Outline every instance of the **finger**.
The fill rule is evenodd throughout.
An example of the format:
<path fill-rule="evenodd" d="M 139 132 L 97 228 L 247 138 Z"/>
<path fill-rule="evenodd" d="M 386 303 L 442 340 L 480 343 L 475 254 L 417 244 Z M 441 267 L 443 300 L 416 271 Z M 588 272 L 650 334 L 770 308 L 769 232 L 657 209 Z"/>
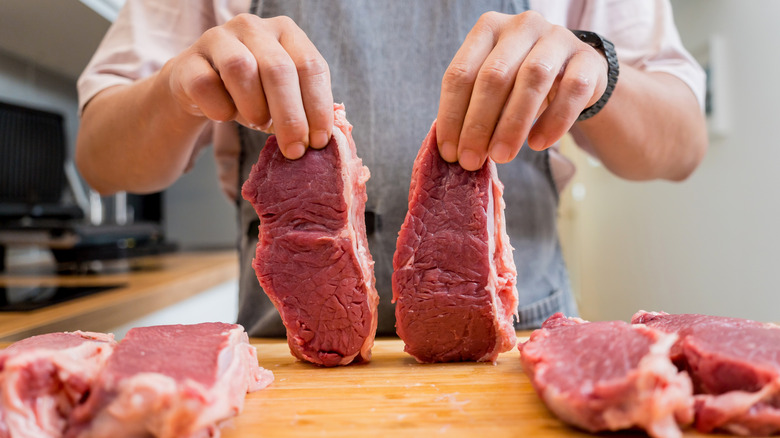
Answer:
<path fill-rule="evenodd" d="M 308 143 L 308 125 L 304 108 L 296 67 L 291 57 L 278 41 L 281 32 L 277 29 L 275 34 L 261 29 L 249 33 L 245 36 L 243 42 L 255 56 L 258 63 L 261 85 L 265 93 L 278 144 L 284 156 L 290 159 L 296 159 L 302 156 Z M 268 21 L 280 19 L 284 18 L 277 17 Z"/>
<path fill-rule="evenodd" d="M 309 145 L 315 148 L 323 148 L 328 144 L 332 132 L 333 120 L 333 99 L 328 64 L 313 44 L 302 30 L 296 26 L 281 34 L 280 42 L 294 62 L 298 76 L 303 105 L 309 129 Z"/>
<path fill-rule="evenodd" d="M 475 170 L 481 167 L 488 153 L 488 146 L 508 97 L 513 86 L 522 61 L 530 50 L 534 40 L 527 35 L 520 35 L 515 31 L 501 37 L 493 50 L 480 68 L 464 121 L 458 145 L 458 150 L 462 166 L 469 170 Z M 510 144 L 500 143 L 494 146 L 492 153 L 502 158 L 511 154 Z M 473 157 L 478 157 L 478 162 L 467 163 L 469 153 Z M 503 159 L 498 162 L 507 161 Z"/>
<path fill-rule="evenodd" d="M 500 163 L 509 161 L 517 155 L 533 124 L 538 112 L 546 103 L 547 96 L 552 91 L 555 80 L 569 54 L 570 50 L 554 38 L 542 37 L 536 43 L 523 61 L 518 72 L 515 83 L 493 134 L 489 149 L 491 157 L 496 161 Z"/>
<path fill-rule="evenodd" d="M 225 38 L 220 40 L 219 50 L 215 50 L 211 52 L 213 59 L 214 68 L 218 73 L 226 89 L 232 98 L 238 113 L 236 117 L 237 121 L 253 129 L 262 130 L 270 125 L 271 117 L 260 80 L 257 60 L 250 50 L 236 38 Z"/>
<path fill-rule="evenodd" d="M 443 76 L 439 108 L 437 116 L 437 140 L 442 158 L 450 163 L 458 160 L 458 146 L 461 132 L 479 69 L 494 47 L 499 30 L 498 21 L 500 17 L 493 13 L 483 15 L 467 36 L 464 42 L 453 58 Z"/>
<path fill-rule="evenodd" d="M 572 126 L 581 112 L 585 109 L 594 94 L 601 72 L 601 67 L 591 54 L 584 52 L 578 52 L 568 61 L 558 87 L 557 93 L 531 130 L 529 138 L 529 146 L 536 150 L 541 150 L 549 147 L 561 138 Z"/>
<path fill-rule="evenodd" d="M 185 102 L 185 110 L 196 115 L 201 114 L 212 120 L 221 121 L 228 121 L 234 119 L 236 112 L 236 108 L 228 92 L 225 88 L 221 79 L 208 60 L 201 55 L 192 53 L 188 55 L 181 64 L 179 64 L 171 76 L 174 82 L 171 86 L 180 101 Z"/>

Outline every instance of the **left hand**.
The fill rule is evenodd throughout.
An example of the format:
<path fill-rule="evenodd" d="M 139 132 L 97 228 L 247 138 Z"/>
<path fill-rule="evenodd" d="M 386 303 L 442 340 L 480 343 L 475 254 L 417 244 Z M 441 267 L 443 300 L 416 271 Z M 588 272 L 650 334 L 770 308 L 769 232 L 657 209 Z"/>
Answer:
<path fill-rule="evenodd" d="M 529 11 L 514 16 L 493 12 L 484 14 L 470 32 L 444 74 L 437 120 L 437 140 L 442 158 L 450 162 L 458 161 L 465 170 L 479 170 L 488 155 L 499 164 L 510 161 L 517 155 L 526 137 L 533 150 L 545 150 L 560 139 L 572 126 L 581 112 L 599 99 L 606 89 L 608 67 L 605 57 L 595 49 L 581 41 L 568 29 L 548 23 L 539 13 Z"/>

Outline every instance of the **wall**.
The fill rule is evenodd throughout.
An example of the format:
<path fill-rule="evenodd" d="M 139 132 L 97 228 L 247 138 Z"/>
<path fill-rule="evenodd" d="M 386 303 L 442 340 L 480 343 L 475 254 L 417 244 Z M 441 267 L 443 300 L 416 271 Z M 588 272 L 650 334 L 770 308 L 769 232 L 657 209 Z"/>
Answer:
<path fill-rule="evenodd" d="M 575 215 L 566 234 L 573 282 L 580 298 L 582 316 L 592 319 L 627 319 L 638 309 L 704 313 L 780 321 L 780 295 L 777 281 L 780 241 L 780 174 L 777 169 L 780 153 L 775 128 L 780 125 L 780 83 L 780 50 L 776 33 L 776 17 L 780 16 L 780 2 L 768 0 L 741 2 L 726 0 L 680 0 L 672 2 L 683 41 L 695 54 L 711 34 L 721 36 L 725 42 L 725 92 L 732 110 L 729 115 L 730 128 L 726 136 L 712 136 L 708 153 L 700 167 L 690 179 L 680 184 L 664 182 L 634 183 L 618 180 L 603 168 L 589 165 L 583 156 L 578 156 L 580 170 L 577 180 L 581 201 L 573 200 L 571 190 L 561 215 Z"/>
<path fill-rule="evenodd" d="M 62 113 L 65 118 L 66 139 L 71 158 L 78 128 L 77 97 L 74 81 L 59 74 L 48 71 L 34 64 L 3 51 L 0 51 L 0 100 L 11 103 L 54 112 Z"/>
<path fill-rule="evenodd" d="M 209 248 L 235 248 L 238 240 L 236 207 L 228 201 L 218 188 L 217 169 L 212 147 L 209 147 L 202 151 L 193 169 L 183 176 L 166 191 L 164 197 L 165 201 L 164 212 L 167 238 L 179 243 L 182 247 L 198 249 Z"/>

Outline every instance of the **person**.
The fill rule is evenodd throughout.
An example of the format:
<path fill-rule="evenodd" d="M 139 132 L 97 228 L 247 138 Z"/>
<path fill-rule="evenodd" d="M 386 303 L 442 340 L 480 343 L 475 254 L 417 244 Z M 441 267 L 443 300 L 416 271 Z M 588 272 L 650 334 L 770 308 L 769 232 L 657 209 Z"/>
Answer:
<path fill-rule="evenodd" d="M 204 144 L 212 140 L 219 165 L 222 188 L 238 204 L 241 238 L 239 321 L 254 336 L 284 336 L 281 319 L 259 287 L 251 267 L 259 221 L 252 207 L 240 197 L 240 188 L 273 126 L 282 153 L 291 160 L 301 157 L 308 148 L 324 148 L 332 132 L 333 102 L 344 102 L 360 156 L 373 175 L 368 182 L 369 247 L 375 261 L 376 284 L 380 295 L 378 334 L 395 333 L 390 281 L 396 237 L 405 216 L 412 161 L 434 118 L 441 157 L 468 170 L 478 169 L 488 156 L 497 162 L 505 190 L 507 230 L 515 250 L 520 298 L 518 329 L 538 327 L 553 312 L 577 315 L 555 228 L 558 193 L 571 175 L 573 167 L 554 146 L 567 131 L 614 174 L 630 180 L 685 180 L 700 162 L 708 146 L 703 116 L 704 74 L 680 42 L 668 0 L 575 1 L 569 0 L 392 1 L 272 0 L 128 0 L 77 83 L 82 115 L 75 160 L 85 180 L 104 195 L 115 191 L 152 192 L 166 188 L 187 170 Z M 605 96 L 611 69 L 605 48 L 584 43 L 570 29 L 590 30 L 615 44 L 620 76 L 606 105 L 592 117 L 577 121 Z"/>

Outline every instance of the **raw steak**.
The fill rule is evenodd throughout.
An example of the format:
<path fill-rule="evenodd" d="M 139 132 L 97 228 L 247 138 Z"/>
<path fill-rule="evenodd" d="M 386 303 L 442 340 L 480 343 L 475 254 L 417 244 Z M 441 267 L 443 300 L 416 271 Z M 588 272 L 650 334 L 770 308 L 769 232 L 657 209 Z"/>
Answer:
<path fill-rule="evenodd" d="M 0 437 L 29 438 L 61 437 L 66 425 L 67 418 L 74 406 L 81 402 L 96 375 L 113 350 L 116 344 L 112 335 L 79 331 L 70 333 L 54 333 L 36 336 L 14 343 L 0 353 Z"/>
<path fill-rule="evenodd" d="M 142 437 L 174 438 L 214 437 L 219 435 L 219 425 L 241 411 L 246 393 L 263 388 L 273 380 L 272 372 L 259 368 L 255 348 L 249 344 L 247 335 L 240 325 L 218 323 L 143 327 L 131 329 L 115 350 L 98 376 L 88 399 L 74 410 L 65 437 L 101 438 Z"/>
<path fill-rule="evenodd" d="M 447 163 L 438 154 L 435 121 L 415 160 L 409 194 L 409 209 L 399 235 L 393 262 L 394 272 L 392 277 L 397 333 L 405 343 L 405 350 L 420 362 L 495 361 L 499 353 L 510 350 L 517 344 L 512 321 L 517 308 L 516 271 L 504 219 L 503 186 L 497 177 L 495 164 L 489 158 L 481 169 L 473 172 L 467 171 L 456 163 Z"/>
<path fill-rule="evenodd" d="M 299 359 L 325 366 L 345 365 L 355 361 L 369 361 L 377 324 L 377 307 L 379 298 L 376 292 L 372 258 L 368 249 L 365 224 L 366 183 L 370 173 L 358 157 L 343 105 L 336 105 L 334 112 L 334 132 L 329 144 L 322 150 L 309 150 L 299 160 L 288 160 L 280 152 L 275 135 L 269 138 L 243 187 L 242 194 L 254 207 L 260 219 L 259 240 L 253 265 L 260 284 L 281 315 L 291 351 Z"/>
<path fill-rule="evenodd" d="M 679 372 L 669 359 L 668 353 L 677 336 L 639 325 L 633 326 L 622 321 L 587 322 L 577 318 L 566 318 L 559 312 L 547 319 L 540 329 L 533 332 L 528 342 L 519 345 L 523 367 L 537 393 L 551 411 L 565 422 L 591 432 L 610 431 L 640 427 L 655 437 L 681 437 L 679 424 L 687 424 L 693 419 L 693 401 L 690 378 L 683 372 Z"/>
<path fill-rule="evenodd" d="M 780 433 L 780 327 L 750 320 L 694 314 L 671 314 L 640 311 L 632 317 L 632 322 L 644 324 L 661 330 L 678 334 L 679 338 L 672 351 L 675 361 L 680 368 L 687 369 L 693 381 L 696 394 L 696 428 L 702 432 L 721 430 L 740 435 L 767 435 Z"/>

